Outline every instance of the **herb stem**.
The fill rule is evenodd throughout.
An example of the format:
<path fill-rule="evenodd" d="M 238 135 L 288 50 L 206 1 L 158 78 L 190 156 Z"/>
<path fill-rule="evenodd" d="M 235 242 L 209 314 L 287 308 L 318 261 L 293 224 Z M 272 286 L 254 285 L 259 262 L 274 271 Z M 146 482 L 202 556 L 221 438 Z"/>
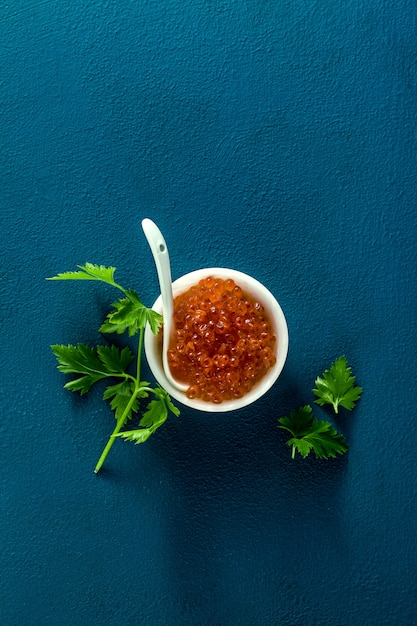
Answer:
<path fill-rule="evenodd" d="M 125 423 L 128 414 L 137 396 L 139 391 L 139 387 L 137 386 L 134 391 L 123 413 L 117 422 L 116 426 L 107 443 L 100 457 L 94 470 L 95 473 L 98 473 L 102 466 L 115 440 L 116 436 Z"/>
<path fill-rule="evenodd" d="M 94 470 L 95 473 L 98 473 L 102 466 L 114 442 L 117 435 L 126 422 L 127 416 L 140 391 L 144 392 L 144 388 L 140 388 L 141 359 L 142 353 L 144 333 L 145 328 L 141 328 L 139 334 L 137 358 L 136 378 L 130 375 L 126 375 L 135 382 L 135 389 L 123 413 L 117 422 L 116 426 L 107 443 L 100 457 Z M 153 391 L 151 388 L 149 391 Z"/>
<path fill-rule="evenodd" d="M 129 295 L 127 293 L 127 290 L 117 283 L 116 282 L 112 282 L 108 284 L 110 284 L 114 287 L 122 291 L 125 295 L 125 296 Z"/>
<path fill-rule="evenodd" d="M 139 384 L 141 371 L 141 362 L 143 343 L 144 334 L 145 328 L 141 328 L 139 334 L 138 346 L 137 359 L 136 378 L 137 384 Z"/>

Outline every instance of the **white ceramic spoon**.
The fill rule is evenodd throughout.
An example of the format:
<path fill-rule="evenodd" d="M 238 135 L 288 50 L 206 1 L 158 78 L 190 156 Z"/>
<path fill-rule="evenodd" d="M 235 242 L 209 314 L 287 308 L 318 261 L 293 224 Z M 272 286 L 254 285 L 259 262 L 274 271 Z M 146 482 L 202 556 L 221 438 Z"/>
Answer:
<path fill-rule="evenodd" d="M 161 232 L 154 222 L 147 218 L 142 221 L 142 227 L 146 238 L 148 242 L 153 255 L 156 266 L 162 299 L 163 317 L 164 321 L 163 332 L 162 363 L 165 375 L 170 384 L 177 389 L 184 392 L 188 389 L 188 385 L 183 384 L 174 379 L 171 373 L 168 362 L 168 349 L 169 341 L 173 327 L 173 301 L 172 282 L 169 255 L 167 245 Z"/>

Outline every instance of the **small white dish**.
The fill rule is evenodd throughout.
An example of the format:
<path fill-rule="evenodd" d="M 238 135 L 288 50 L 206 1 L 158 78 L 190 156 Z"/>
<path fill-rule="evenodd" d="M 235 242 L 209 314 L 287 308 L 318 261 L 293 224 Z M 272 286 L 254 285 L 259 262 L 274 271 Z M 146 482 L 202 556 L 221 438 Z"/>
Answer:
<path fill-rule="evenodd" d="M 240 398 L 226 401 L 219 404 L 204 401 L 200 399 L 191 399 L 183 392 L 171 384 L 165 374 L 162 362 L 162 343 L 159 337 L 154 335 L 148 326 L 145 331 L 144 346 L 148 364 L 157 382 L 169 393 L 172 398 L 193 409 L 208 412 L 224 412 L 233 411 L 244 407 L 256 401 L 268 391 L 277 380 L 284 366 L 287 357 L 289 340 L 287 323 L 281 307 L 270 291 L 261 283 L 249 275 L 236 270 L 225 268 L 204 268 L 184 275 L 173 282 L 172 286 L 174 298 L 178 295 L 186 291 L 205 277 L 212 276 L 224 279 L 233 279 L 248 295 L 257 300 L 263 305 L 275 332 L 277 339 L 275 346 L 276 363 L 271 367 L 260 381 L 254 386 L 252 390 Z M 162 315 L 162 297 L 160 295 L 151 308 Z"/>

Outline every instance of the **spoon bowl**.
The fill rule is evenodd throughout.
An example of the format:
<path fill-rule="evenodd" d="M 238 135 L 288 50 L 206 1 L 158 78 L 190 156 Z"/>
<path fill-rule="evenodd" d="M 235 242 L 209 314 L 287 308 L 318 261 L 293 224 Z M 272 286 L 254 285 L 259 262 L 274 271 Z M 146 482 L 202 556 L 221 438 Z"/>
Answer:
<path fill-rule="evenodd" d="M 249 392 L 240 398 L 224 401 L 218 404 L 197 399 L 189 399 L 185 392 L 188 387 L 180 388 L 177 381 L 173 381 L 163 362 L 166 352 L 159 335 L 155 336 L 147 326 L 144 341 L 145 352 L 149 366 L 157 382 L 176 400 L 189 407 L 206 412 L 224 412 L 233 411 L 244 407 L 254 402 L 266 393 L 277 380 L 284 366 L 288 351 L 288 329 L 285 317 L 281 307 L 270 291 L 261 283 L 249 275 L 236 270 L 225 268 L 205 268 L 188 273 L 172 283 L 172 293 L 174 297 L 186 291 L 201 280 L 209 276 L 225 279 L 232 279 L 249 295 L 256 299 L 264 306 L 277 338 L 275 349 L 276 362 Z M 152 306 L 155 311 L 162 314 L 163 310 L 163 299 L 161 294 Z M 164 322 L 164 341 L 170 340 L 166 335 L 167 326 Z"/>

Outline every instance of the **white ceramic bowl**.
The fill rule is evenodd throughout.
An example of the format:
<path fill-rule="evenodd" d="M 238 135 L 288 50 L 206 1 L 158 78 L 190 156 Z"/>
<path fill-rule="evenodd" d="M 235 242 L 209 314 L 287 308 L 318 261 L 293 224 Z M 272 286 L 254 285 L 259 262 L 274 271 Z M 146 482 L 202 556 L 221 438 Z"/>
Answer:
<path fill-rule="evenodd" d="M 186 394 L 172 386 L 167 379 L 162 366 L 161 343 L 151 331 L 148 325 L 145 331 L 144 347 L 149 366 L 158 383 L 176 400 L 189 407 L 206 412 L 225 412 L 239 409 L 254 402 L 267 392 L 276 381 L 284 366 L 288 350 L 288 329 L 285 317 L 279 304 L 270 291 L 262 284 L 247 274 L 227 268 L 205 268 L 188 273 L 173 282 L 173 293 L 174 297 L 186 291 L 205 277 L 212 276 L 224 279 L 232 278 L 243 291 L 257 300 L 263 305 L 273 326 L 277 339 L 275 346 L 276 363 L 253 388 L 253 389 L 242 397 L 217 404 L 197 399 L 189 399 Z M 162 299 L 160 295 L 151 308 L 162 314 Z"/>

